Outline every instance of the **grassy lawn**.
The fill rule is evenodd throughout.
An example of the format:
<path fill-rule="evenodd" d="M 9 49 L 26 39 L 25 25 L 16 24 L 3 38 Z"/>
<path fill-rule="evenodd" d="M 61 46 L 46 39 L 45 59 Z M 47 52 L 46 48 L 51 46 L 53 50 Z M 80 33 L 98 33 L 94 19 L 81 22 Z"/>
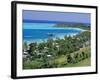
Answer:
<path fill-rule="evenodd" d="M 91 66 L 91 60 L 92 59 L 89 58 L 85 59 L 79 62 L 74 64 L 69 64 L 65 66 L 67 67 L 82 67 L 87 66 Z"/>
<path fill-rule="evenodd" d="M 90 66 L 91 64 L 91 58 L 89 57 L 80 61 L 81 62 L 76 63 L 72 64 L 74 63 L 67 64 L 69 63 L 66 63 L 66 57 L 67 56 L 63 55 L 61 56 L 60 56 L 55 59 L 55 63 L 60 65 L 58 66 L 61 67 L 77 67 L 86 66 Z M 70 54 L 79 53 L 79 54 L 82 53 L 82 51 L 87 52 L 87 54 L 89 54 L 91 50 L 90 51 L 90 46 L 86 46 L 88 47 L 81 48 L 80 50 Z"/>

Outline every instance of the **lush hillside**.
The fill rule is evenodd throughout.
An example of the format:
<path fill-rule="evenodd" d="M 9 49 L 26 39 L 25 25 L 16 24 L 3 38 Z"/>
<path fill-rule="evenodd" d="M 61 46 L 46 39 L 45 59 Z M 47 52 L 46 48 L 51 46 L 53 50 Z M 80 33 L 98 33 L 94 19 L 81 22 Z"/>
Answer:
<path fill-rule="evenodd" d="M 38 43 L 33 43 L 27 44 L 27 42 L 23 43 L 23 69 L 33 69 L 50 68 L 54 68 L 65 67 L 72 66 L 70 67 L 79 66 L 89 66 L 90 64 L 91 50 L 90 46 L 91 46 L 90 40 L 91 36 L 91 32 L 87 31 L 85 31 L 77 35 L 72 37 L 70 36 L 65 36 L 64 39 L 62 39 L 58 38 L 54 40 L 51 38 L 46 41 L 42 42 L 37 44 Z M 85 64 L 82 64 L 83 63 Z"/>

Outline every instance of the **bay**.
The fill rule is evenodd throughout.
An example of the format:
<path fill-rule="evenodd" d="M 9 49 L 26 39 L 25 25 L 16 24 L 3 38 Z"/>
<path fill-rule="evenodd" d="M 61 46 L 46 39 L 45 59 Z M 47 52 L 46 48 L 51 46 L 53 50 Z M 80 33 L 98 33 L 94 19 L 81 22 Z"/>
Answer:
<path fill-rule="evenodd" d="M 59 38 L 64 38 L 64 36 L 73 36 L 83 31 L 82 29 L 74 28 L 65 28 L 59 27 L 61 28 L 53 27 L 55 24 L 53 23 L 54 24 L 44 23 L 45 24 L 41 23 L 27 23 L 26 25 L 26 22 L 23 26 L 23 40 L 29 42 L 38 42 L 49 39 L 50 38 L 54 38 L 52 39 Z"/>

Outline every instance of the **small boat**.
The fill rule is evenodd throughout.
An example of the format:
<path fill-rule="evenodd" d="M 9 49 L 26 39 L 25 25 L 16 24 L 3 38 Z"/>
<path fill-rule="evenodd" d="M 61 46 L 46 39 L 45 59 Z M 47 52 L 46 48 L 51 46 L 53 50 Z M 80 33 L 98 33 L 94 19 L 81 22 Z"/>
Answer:
<path fill-rule="evenodd" d="M 54 33 L 47 33 L 49 37 L 50 35 L 51 37 L 54 36 Z"/>

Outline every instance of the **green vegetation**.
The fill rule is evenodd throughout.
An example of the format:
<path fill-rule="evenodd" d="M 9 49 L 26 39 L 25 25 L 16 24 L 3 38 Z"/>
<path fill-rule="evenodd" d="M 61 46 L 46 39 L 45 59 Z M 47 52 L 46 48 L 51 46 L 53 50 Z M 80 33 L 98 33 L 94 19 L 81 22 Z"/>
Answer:
<path fill-rule="evenodd" d="M 91 46 L 90 42 L 91 34 L 89 31 L 85 31 L 77 35 L 72 37 L 70 36 L 65 36 L 64 39 L 57 38 L 55 39 L 50 38 L 46 41 L 44 41 L 40 43 L 33 43 L 27 44 L 27 42 L 24 42 L 23 45 L 23 69 L 36 69 L 47 68 L 51 68 L 68 67 L 73 67 L 86 66 L 90 66 L 91 64 L 91 59 L 90 61 L 91 55 L 91 51 L 90 44 Z"/>
<path fill-rule="evenodd" d="M 76 66 L 80 67 L 89 66 L 91 65 L 91 60 L 92 59 L 89 58 L 85 59 L 75 64 L 69 64 L 64 67 L 78 67 Z"/>

